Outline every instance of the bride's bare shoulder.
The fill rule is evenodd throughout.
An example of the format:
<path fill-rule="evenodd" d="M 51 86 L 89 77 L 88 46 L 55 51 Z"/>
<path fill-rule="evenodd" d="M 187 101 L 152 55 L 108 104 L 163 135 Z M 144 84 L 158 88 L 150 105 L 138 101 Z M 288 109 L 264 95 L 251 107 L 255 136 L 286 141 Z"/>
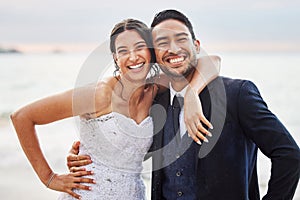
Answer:
<path fill-rule="evenodd" d="M 112 92 L 115 85 L 117 81 L 116 78 L 112 77 L 107 77 L 103 79 L 97 83 L 95 90 L 97 94 L 97 96 L 99 95 L 101 96 L 111 94 L 111 92 Z"/>
<path fill-rule="evenodd" d="M 113 90 L 114 87 L 117 81 L 116 78 L 112 77 L 108 77 L 104 79 L 103 79 L 97 83 L 95 90 L 95 94 L 96 102 L 103 102 L 100 104 L 104 104 L 104 106 L 106 106 L 111 103 L 111 98 Z"/>

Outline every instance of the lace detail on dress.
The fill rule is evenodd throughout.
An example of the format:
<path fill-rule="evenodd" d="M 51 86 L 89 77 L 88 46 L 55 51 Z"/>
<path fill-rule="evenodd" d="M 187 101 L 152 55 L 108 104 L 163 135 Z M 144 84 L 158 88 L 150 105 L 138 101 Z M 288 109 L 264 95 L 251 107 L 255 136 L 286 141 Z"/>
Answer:
<path fill-rule="evenodd" d="M 130 200 L 134 199 L 138 200 L 145 199 L 145 187 L 141 178 L 142 164 L 144 157 L 151 145 L 153 133 L 153 124 L 151 116 L 146 118 L 140 123 L 138 125 L 134 120 L 116 112 L 113 112 L 93 119 L 82 119 L 80 123 L 80 139 L 81 141 L 80 154 L 89 154 L 94 162 L 86 167 L 86 168 L 95 172 L 93 177 L 96 181 L 97 185 L 91 183 L 92 191 L 75 190 L 82 196 L 82 199 L 111 199 Z M 66 194 L 61 196 L 61 199 L 71 199 L 73 198 Z"/>

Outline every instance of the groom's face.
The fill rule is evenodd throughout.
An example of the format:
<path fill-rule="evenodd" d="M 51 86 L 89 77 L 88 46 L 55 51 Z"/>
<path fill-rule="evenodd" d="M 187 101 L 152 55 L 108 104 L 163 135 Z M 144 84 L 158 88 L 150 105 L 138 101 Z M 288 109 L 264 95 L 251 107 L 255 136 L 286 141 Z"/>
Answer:
<path fill-rule="evenodd" d="M 193 40 L 190 33 L 188 28 L 181 22 L 177 20 L 172 19 L 168 19 L 160 23 L 153 28 L 152 33 L 157 63 L 159 64 L 163 72 L 169 76 L 176 78 L 177 77 L 188 77 L 194 69 L 197 63 L 196 55 L 199 51 L 200 47 L 200 42 L 197 40 Z"/>

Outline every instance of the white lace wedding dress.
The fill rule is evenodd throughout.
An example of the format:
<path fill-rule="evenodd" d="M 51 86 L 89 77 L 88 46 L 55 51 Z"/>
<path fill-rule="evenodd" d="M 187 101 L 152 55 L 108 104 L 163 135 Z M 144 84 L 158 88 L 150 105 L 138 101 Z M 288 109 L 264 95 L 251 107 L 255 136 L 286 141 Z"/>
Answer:
<path fill-rule="evenodd" d="M 137 124 L 134 120 L 116 112 L 113 112 L 94 119 L 84 120 L 80 120 L 80 139 L 81 143 L 80 150 L 80 154 L 87 154 L 91 156 L 93 163 L 87 166 L 86 169 L 94 171 L 95 174 L 91 177 L 95 179 L 96 184 L 85 184 L 92 187 L 91 191 L 80 190 L 74 189 L 76 193 L 81 195 L 82 200 L 141 200 L 145 199 L 145 187 L 141 178 L 142 162 L 152 142 L 153 130 L 153 125 L 152 118 L 148 116 L 141 123 Z M 65 193 L 64 193 L 58 198 L 62 200 L 76 199 Z"/>

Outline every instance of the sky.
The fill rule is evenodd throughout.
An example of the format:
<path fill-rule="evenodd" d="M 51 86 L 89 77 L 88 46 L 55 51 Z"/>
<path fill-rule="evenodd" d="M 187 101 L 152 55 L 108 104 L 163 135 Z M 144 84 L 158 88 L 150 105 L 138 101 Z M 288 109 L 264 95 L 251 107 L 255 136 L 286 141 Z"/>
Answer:
<path fill-rule="evenodd" d="M 35 51 L 52 49 L 73 50 L 88 49 L 96 46 L 108 40 L 110 31 L 113 25 L 126 18 L 134 18 L 139 19 L 150 25 L 154 14 L 164 9 L 177 9 L 187 15 L 193 24 L 196 35 L 204 47 L 211 49 L 244 50 L 281 51 L 300 52 L 300 0 L 294 0 L 205 0 L 175 0 L 171 1 L 153 0 L 106 1 L 102 0 L 42 0 L 12 0 L 0 2 L 0 47 L 13 47 L 25 51 Z"/>

